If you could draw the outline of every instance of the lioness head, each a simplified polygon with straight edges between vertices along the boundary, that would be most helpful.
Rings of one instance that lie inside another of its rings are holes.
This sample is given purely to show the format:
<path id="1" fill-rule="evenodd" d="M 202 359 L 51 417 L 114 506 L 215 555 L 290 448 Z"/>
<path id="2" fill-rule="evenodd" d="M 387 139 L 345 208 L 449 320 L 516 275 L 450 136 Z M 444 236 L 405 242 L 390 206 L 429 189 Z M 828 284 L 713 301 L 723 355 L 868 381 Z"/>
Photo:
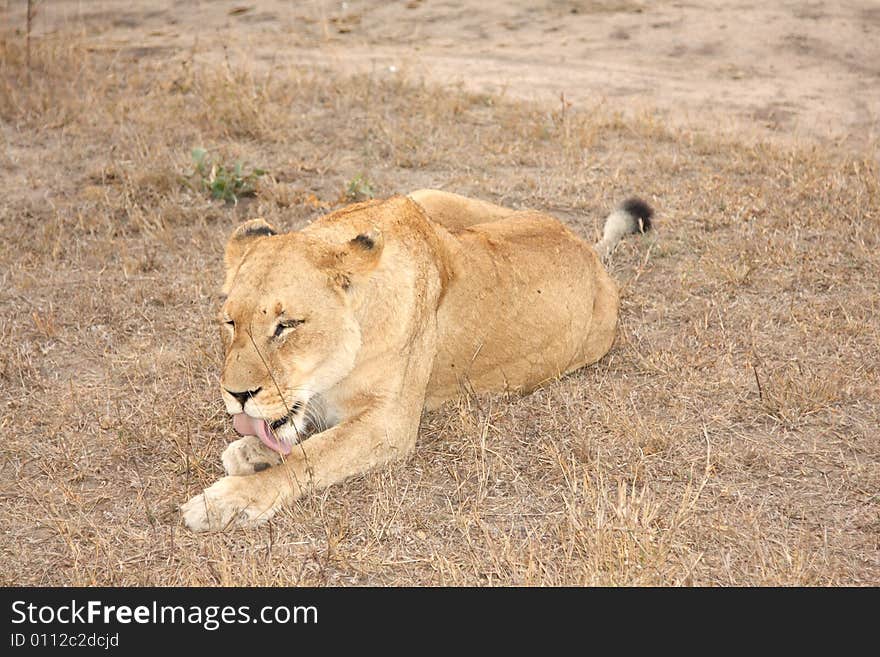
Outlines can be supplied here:
<path id="1" fill-rule="evenodd" d="M 220 312 L 221 334 L 226 352 L 220 382 L 222 397 L 239 433 L 258 436 L 269 447 L 286 455 L 306 429 L 310 399 L 334 386 L 352 370 L 361 344 L 361 332 L 353 311 L 353 294 L 380 260 L 383 242 L 377 230 L 367 230 L 337 244 L 325 243 L 303 233 L 277 234 L 276 230 L 260 218 L 243 224 L 234 231 L 226 245 L 224 299 Z"/>

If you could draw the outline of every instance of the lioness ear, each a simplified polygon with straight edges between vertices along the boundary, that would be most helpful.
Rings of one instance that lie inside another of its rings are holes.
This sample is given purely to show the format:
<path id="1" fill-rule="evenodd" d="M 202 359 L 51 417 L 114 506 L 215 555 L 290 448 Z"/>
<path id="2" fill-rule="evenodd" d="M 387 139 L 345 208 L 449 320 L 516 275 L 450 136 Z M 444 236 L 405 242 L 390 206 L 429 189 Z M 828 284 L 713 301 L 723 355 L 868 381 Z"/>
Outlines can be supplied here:
<path id="1" fill-rule="evenodd" d="M 335 255 L 335 260 L 333 268 L 333 281 L 346 291 L 350 288 L 352 281 L 365 276 L 371 272 L 378 264 L 384 247 L 384 240 L 380 231 L 375 228 L 358 235 L 345 244 Z"/>
<path id="2" fill-rule="evenodd" d="M 277 231 L 261 217 L 242 223 L 233 231 L 226 245 L 224 260 L 227 272 L 227 278 L 236 272 L 247 249 L 258 240 L 268 236 L 276 235 Z"/>

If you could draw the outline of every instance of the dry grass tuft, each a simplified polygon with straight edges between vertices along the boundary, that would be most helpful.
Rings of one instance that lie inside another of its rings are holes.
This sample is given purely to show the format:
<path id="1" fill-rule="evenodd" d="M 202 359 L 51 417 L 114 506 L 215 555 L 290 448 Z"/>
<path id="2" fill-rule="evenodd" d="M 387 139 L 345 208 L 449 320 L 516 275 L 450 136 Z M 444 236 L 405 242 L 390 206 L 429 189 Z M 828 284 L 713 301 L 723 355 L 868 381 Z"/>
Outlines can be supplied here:
<path id="1" fill-rule="evenodd" d="M 33 40 L 30 84 L 20 36 L 0 36 L 0 114 L 4 144 L 0 288 L 0 406 L 3 583 L 101 585 L 446 584 L 875 584 L 880 583 L 880 369 L 876 355 L 880 341 L 880 187 L 875 163 L 818 149 L 746 144 L 670 130 L 650 114 L 627 120 L 598 107 L 540 107 L 377 75 L 344 78 L 276 65 L 270 75 L 241 60 L 199 64 L 192 55 L 132 54 L 62 34 Z M 523 398 L 467 399 L 425 416 L 418 448 L 412 458 L 304 500 L 259 531 L 197 537 L 179 528 L 177 506 L 220 474 L 219 455 L 232 432 L 215 390 L 220 360 L 213 321 L 224 237 L 238 221 L 258 215 L 291 230 L 339 204 L 359 175 L 378 196 L 431 186 L 553 212 L 591 240 L 610 206 L 635 191 L 658 208 L 657 234 L 625 242 L 614 257 L 613 272 L 624 288 L 617 346 L 602 362 Z M 268 170 L 252 197 L 227 206 L 186 184 L 192 147 Z"/>

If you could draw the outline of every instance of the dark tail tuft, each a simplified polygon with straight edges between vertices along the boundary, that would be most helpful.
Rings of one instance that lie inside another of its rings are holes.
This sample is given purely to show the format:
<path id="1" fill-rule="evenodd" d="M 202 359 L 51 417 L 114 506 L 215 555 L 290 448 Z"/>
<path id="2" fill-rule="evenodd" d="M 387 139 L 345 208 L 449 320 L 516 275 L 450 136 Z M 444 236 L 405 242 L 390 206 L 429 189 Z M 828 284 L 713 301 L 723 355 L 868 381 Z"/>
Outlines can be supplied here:
<path id="1" fill-rule="evenodd" d="M 629 198 L 622 204 L 621 208 L 635 219 L 635 224 L 632 231 L 634 233 L 644 233 L 650 231 L 652 224 L 651 219 L 654 213 L 652 208 L 643 200 L 636 197 Z"/>

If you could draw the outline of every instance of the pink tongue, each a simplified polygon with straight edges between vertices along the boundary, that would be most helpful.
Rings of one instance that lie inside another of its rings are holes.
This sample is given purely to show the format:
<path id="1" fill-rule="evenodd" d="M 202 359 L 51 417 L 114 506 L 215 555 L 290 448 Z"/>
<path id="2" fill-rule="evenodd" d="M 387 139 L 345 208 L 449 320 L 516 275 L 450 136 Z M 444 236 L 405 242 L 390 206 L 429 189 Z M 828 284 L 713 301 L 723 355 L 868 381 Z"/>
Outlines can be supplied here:
<path id="1" fill-rule="evenodd" d="M 279 440 L 273 435 L 267 422 L 266 421 L 253 418 L 244 413 L 240 413 L 233 416 L 233 427 L 241 434 L 245 436 L 250 435 L 257 436 L 269 448 L 283 455 L 288 455 L 291 451 L 291 446 Z"/>

